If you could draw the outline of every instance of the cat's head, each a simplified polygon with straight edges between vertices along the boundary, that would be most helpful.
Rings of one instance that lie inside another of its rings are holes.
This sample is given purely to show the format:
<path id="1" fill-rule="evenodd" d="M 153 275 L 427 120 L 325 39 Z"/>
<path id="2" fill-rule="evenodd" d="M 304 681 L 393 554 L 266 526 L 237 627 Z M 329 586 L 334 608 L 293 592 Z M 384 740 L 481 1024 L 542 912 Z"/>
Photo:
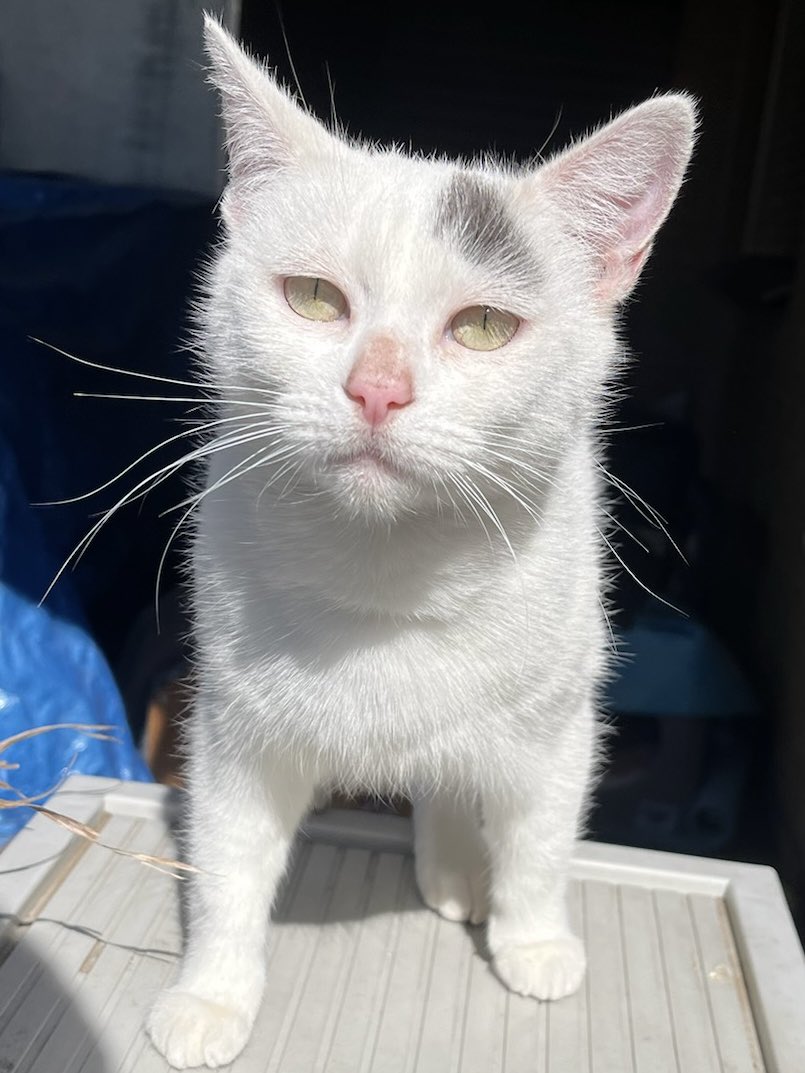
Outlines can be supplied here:
<path id="1" fill-rule="evenodd" d="M 454 503 L 468 513 L 487 515 L 485 504 L 537 492 L 535 485 L 593 421 L 619 353 L 614 328 L 616 306 L 630 293 L 680 186 L 694 141 L 694 106 L 685 95 L 658 96 L 638 106 L 545 163 L 517 170 L 492 163 L 459 164 L 351 142 L 307 113 L 210 18 L 205 30 L 213 80 L 221 92 L 229 156 L 229 180 L 222 203 L 226 235 L 213 273 L 206 319 L 212 375 L 232 392 L 248 387 L 270 391 L 276 464 L 350 514 L 391 520 L 404 512 Z"/>

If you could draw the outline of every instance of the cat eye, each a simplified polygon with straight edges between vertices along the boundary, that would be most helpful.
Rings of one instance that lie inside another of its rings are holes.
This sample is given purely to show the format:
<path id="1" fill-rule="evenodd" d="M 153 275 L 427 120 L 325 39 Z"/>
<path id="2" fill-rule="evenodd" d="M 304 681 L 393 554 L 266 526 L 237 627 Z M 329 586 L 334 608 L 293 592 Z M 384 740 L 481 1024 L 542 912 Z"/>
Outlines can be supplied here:
<path id="1" fill-rule="evenodd" d="M 328 322 L 338 320 L 344 316 L 347 310 L 347 302 L 345 296 L 335 285 L 324 279 L 316 277 L 294 276 L 285 279 L 283 287 L 288 305 L 300 316 L 311 321 Z"/>
<path id="2" fill-rule="evenodd" d="M 477 351 L 491 351 L 502 347 L 512 339 L 519 326 L 519 319 L 512 314 L 487 306 L 478 305 L 462 310 L 452 319 L 450 327 L 453 338 L 463 347 Z"/>

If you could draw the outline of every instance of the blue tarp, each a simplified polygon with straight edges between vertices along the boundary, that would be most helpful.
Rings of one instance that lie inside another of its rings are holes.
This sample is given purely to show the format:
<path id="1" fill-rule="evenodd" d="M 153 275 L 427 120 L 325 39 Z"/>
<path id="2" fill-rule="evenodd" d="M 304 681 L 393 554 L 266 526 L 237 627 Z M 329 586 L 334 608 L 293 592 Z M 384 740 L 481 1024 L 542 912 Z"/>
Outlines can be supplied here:
<path id="1" fill-rule="evenodd" d="M 60 586 L 51 603 L 40 607 L 38 601 L 57 567 L 45 548 L 38 520 L 26 500 L 10 447 L 0 438 L 0 737 L 4 740 L 16 734 L 45 725 L 75 723 L 111 726 L 115 742 L 99 741 L 70 729 L 48 732 L 16 744 L 0 754 L 0 759 L 19 766 L 14 770 L 0 771 L 0 776 L 22 795 L 36 795 L 51 788 L 70 772 L 149 780 L 151 776 L 133 744 L 120 695 L 105 659 L 80 622 L 82 615 L 68 584 Z M 32 815 L 28 809 L 0 809 L 0 842 L 6 841 Z M 0 797 L 14 801 L 15 792 L 0 791 Z"/>

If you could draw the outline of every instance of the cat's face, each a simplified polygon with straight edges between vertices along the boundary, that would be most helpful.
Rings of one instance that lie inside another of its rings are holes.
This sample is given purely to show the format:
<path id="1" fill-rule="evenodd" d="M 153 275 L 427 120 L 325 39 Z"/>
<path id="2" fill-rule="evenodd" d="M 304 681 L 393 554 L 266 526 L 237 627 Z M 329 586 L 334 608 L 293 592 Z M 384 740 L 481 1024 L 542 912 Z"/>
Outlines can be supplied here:
<path id="1" fill-rule="evenodd" d="M 207 23 L 214 78 L 222 90 L 229 140 L 231 181 L 224 199 L 227 237 L 214 274 L 207 319 L 217 380 L 270 391 L 277 441 L 294 451 L 293 484 L 323 491 L 346 513 L 390 520 L 402 513 L 451 505 L 490 521 L 496 500 L 517 496 L 537 510 L 540 473 L 549 479 L 557 459 L 594 412 L 616 353 L 613 325 L 614 306 L 631 288 L 677 190 L 692 144 L 693 115 L 685 97 L 658 98 L 541 168 L 516 174 L 496 167 L 469 167 L 353 145 L 330 133 L 302 111 L 214 23 Z"/>

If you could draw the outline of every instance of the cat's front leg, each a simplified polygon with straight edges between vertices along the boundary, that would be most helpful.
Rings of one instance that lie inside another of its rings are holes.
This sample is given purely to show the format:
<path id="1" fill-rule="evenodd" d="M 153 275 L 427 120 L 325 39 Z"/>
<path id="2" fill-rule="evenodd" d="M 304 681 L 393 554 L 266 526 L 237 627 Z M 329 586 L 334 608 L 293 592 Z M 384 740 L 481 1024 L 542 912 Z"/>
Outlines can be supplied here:
<path id="1" fill-rule="evenodd" d="M 415 871 L 418 887 L 426 904 L 447 919 L 477 924 L 485 920 L 488 912 L 487 895 L 488 864 L 480 826 L 480 814 L 476 801 L 444 789 L 438 793 L 414 798 Z"/>
<path id="2" fill-rule="evenodd" d="M 586 711 L 563 729 L 561 740 L 548 749 L 542 748 L 533 765 L 519 766 L 508 791 L 484 797 L 484 831 L 491 862 L 491 906 L 487 938 L 496 974 L 512 991 L 544 1000 L 558 999 L 577 991 L 585 975 L 586 959 L 583 944 L 569 926 L 565 901 L 569 864 L 588 787 L 593 739 L 593 717 Z"/>
<path id="3" fill-rule="evenodd" d="M 148 1035 L 174 1068 L 227 1065 L 238 1055 L 248 1040 L 263 993 L 265 974 L 265 947 L 269 910 L 284 871 L 293 835 L 312 796 L 313 784 L 290 766 L 245 749 L 239 752 L 215 745 L 203 726 L 195 727 L 190 777 L 189 855 L 192 864 L 203 870 L 190 879 L 185 952 L 178 981 L 160 994 L 147 1021 Z"/>

